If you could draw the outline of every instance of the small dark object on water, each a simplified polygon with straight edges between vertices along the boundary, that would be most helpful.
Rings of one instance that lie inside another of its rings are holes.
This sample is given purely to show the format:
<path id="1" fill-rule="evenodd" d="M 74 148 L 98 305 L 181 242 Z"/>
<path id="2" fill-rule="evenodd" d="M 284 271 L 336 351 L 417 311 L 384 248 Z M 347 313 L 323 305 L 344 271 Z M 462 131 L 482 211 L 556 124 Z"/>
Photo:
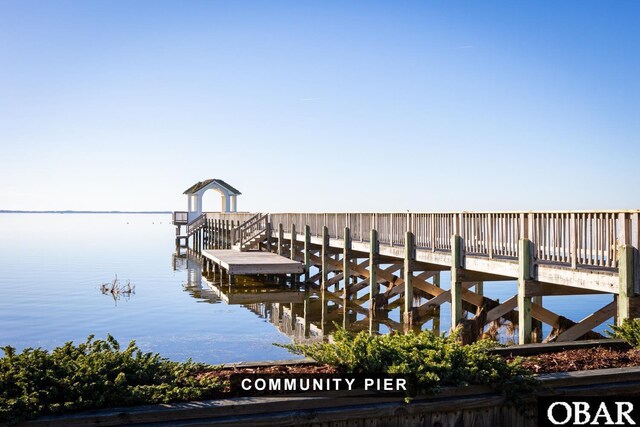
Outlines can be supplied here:
<path id="1" fill-rule="evenodd" d="M 117 300 L 123 295 L 128 298 L 133 294 L 135 294 L 135 285 L 131 286 L 130 280 L 128 280 L 126 284 L 122 284 L 118 279 L 116 273 L 115 277 L 111 283 L 105 283 L 100 286 L 100 289 L 103 295 L 110 294 L 113 296 L 114 300 Z"/>

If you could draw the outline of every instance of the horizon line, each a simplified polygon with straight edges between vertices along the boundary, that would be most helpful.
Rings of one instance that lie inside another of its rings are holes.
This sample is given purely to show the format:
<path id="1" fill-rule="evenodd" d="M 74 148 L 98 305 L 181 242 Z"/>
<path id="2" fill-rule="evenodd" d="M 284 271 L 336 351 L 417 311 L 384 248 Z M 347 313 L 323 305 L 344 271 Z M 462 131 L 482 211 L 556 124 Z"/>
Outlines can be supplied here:
<path id="1" fill-rule="evenodd" d="M 157 210 L 133 211 L 111 210 L 11 210 L 1 209 L 0 213 L 119 213 L 142 214 L 169 214 L 173 211 Z"/>

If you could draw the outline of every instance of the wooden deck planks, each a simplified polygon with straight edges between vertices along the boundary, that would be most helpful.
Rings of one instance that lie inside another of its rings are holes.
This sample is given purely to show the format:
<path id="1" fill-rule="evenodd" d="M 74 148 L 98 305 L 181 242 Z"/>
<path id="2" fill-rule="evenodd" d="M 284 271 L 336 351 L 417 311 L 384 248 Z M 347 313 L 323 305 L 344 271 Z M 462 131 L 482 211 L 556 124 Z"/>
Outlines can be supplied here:
<path id="1" fill-rule="evenodd" d="M 242 252 L 234 250 L 203 250 L 201 255 L 227 270 L 229 274 L 233 275 L 252 274 L 300 274 L 304 272 L 304 264 L 273 253 L 256 251 Z"/>

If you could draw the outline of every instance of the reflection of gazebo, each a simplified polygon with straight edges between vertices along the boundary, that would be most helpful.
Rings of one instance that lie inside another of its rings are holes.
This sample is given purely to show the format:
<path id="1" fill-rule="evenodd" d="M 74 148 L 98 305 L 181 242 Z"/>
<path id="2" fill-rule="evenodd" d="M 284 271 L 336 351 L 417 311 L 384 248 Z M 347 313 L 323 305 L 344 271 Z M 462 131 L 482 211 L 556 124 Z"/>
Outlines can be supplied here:
<path id="1" fill-rule="evenodd" d="M 219 179 L 210 179 L 196 183 L 184 192 L 188 198 L 188 221 L 190 222 L 202 214 L 202 197 L 205 192 L 212 189 L 220 193 L 221 197 L 221 207 L 220 212 L 237 212 L 237 196 L 241 194 L 239 191 L 224 181 Z"/>

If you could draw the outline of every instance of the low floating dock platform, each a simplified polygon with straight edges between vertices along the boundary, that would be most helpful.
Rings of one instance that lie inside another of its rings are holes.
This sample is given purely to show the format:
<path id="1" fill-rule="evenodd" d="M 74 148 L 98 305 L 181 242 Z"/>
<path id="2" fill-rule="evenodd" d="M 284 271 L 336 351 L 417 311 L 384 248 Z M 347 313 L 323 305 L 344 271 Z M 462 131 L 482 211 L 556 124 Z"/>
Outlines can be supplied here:
<path id="1" fill-rule="evenodd" d="M 302 274 L 304 271 L 304 265 L 300 262 L 269 252 L 252 251 L 242 252 L 232 249 L 230 250 L 202 250 L 201 255 L 216 265 L 225 269 L 229 275 L 245 275 L 268 274 L 278 275 L 295 274 Z"/>

